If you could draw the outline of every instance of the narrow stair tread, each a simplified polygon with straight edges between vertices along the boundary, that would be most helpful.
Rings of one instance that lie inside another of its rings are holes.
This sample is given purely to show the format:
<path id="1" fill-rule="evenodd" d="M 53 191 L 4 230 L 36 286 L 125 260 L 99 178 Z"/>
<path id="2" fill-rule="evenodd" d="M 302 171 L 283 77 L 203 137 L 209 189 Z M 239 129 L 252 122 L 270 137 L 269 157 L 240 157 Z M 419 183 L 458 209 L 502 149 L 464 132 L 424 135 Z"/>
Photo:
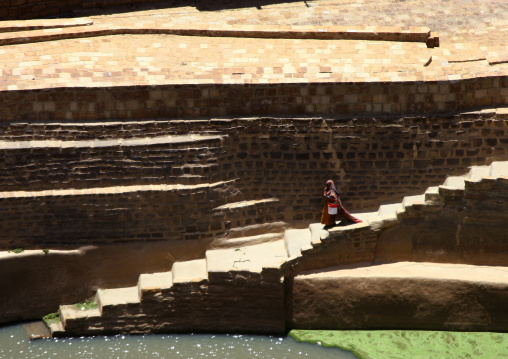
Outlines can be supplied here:
<path id="1" fill-rule="evenodd" d="M 422 195 L 408 196 L 404 197 L 402 204 L 404 208 L 408 206 L 410 206 L 417 202 L 424 203 L 425 203 L 425 196 L 423 193 Z"/>
<path id="2" fill-rule="evenodd" d="M 208 250 L 206 254 L 207 258 L 209 272 L 247 271 L 260 273 L 263 267 L 276 267 L 282 265 L 288 258 L 284 240 L 281 240 L 244 247 L 233 248 L 212 250 Z"/>
<path id="3" fill-rule="evenodd" d="M 96 292 L 99 299 L 102 307 L 106 306 L 126 304 L 136 303 L 140 302 L 138 290 L 138 286 L 131 287 L 120 288 L 110 289 L 100 289 Z"/>
<path id="4" fill-rule="evenodd" d="M 264 198 L 266 199 L 256 200 L 248 200 L 230 203 L 215 208 L 213 209 L 218 211 L 221 210 L 239 209 L 257 205 L 260 204 L 274 202 L 279 202 L 279 198 Z"/>
<path id="5" fill-rule="evenodd" d="M 180 283 L 199 282 L 208 279 L 207 270 L 207 266 L 206 259 L 198 259 L 189 261 L 175 262 L 173 265 L 172 274 L 173 272 L 173 283 Z"/>
<path id="6" fill-rule="evenodd" d="M 497 162 L 493 162 L 490 167 L 490 176 L 493 177 L 504 177 L 508 176 L 508 161 L 501 161 Z"/>
<path id="7" fill-rule="evenodd" d="M 169 272 L 151 273 L 141 274 L 138 281 L 138 286 L 141 291 L 146 290 L 151 290 L 166 289 L 171 287 L 173 283 L 172 277 L 172 273 L 170 270 Z"/>
<path id="8" fill-rule="evenodd" d="M 281 233 L 268 233 L 264 234 L 232 238 L 220 239 L 213 242 L 211 249 L 223 248 L 237 248 L 243 246 L 257 245 L 257 244 L 279 240 L 282 238 L 283 234 Z"/>
<path id="9" fill-rule="evenodd" d="M 311 232 L 309 228 L 303 229 L 291 229 L 286 231 L 284 235 L 284 240 L 288 255 L 290 258 L 300 256 L 301 254 L 301 249 L 306 245 L 310 244 L 312 238 L 311 236 Z"/>
<path id="10" fill-rule="evenodd" d="M 328 232 L 324 229 L 324 225 L 320 223 L 314 223 L 309 225 L 309 229 L 311 233 L 311 243 L 316 244 L 320 243 L 321 241 L 322 236 L 327 234 Z"/>
<path id="11" fill-rule="evenodd" d="M 447 178 L 443 184 L 443 186 L 451 187 L 459 189 L 464 189 L 465 187 L 465 181 L 466 177 L 462 176 L 449 176 L 451 177 L 447 177 Z"/>
<path id="12" fill-rule="evenodd" d="M 100 309 L 97 306 L 97 308 L 82 310 L 78 308 L 73 304 L 71 305 L 64 305 L 60 306 L 60 310 L 61 316 L 65 318 L 65 321 L 93 317 L 100 317 L 101 315 Z"/>
<path id="13" fill-rule="evenodd" d="M 482 177 L 489 176 L 490 174 L 491 166 L 485 165 L 487 166 L 472 166 L 467 176 L 467 178 L 473 181 L 477 181 L 481 180 Z"/>
<path id="14" fill-rule="evenodd" d="M 403 207 L 402 203 L 394 203 L 392 204 L 385 204 L 380 206 L 378 212 L 377 211 L 377 216 L 381 216 L 395 214 L 398 212 L 396 211 L 403 209 Z"/>
<path id="15" fill-rule="evenodd" d="M 375 217 L 377 217 L 377 212 L 373 211 L 375 212 L 368 212 L 356 213 L 352 213 L 353 216 L 361 220 L 365 223 L 366 222 Z"/>

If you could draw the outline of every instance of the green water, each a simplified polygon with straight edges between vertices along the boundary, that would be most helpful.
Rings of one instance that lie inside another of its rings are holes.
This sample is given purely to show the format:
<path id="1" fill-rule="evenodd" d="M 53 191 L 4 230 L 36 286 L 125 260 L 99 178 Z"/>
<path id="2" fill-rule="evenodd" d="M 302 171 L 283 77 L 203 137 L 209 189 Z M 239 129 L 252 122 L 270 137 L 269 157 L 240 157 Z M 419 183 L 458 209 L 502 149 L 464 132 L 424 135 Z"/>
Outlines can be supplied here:
<path id="1" fill-rule="evenodd" d="M 324 346 L 337 347 L 352 351 L 360 358 L 367 359 L 504 359 L 508 359 L 508 333 L 476 332 L 415 331 L 407 330 L 350 331 L 310 330 L 293 330 L 290 334 L 298 340 L 313 343 L 319 343 Z"/>
<path id="2" fill-rule="evenodd" d="M 107 336 L 49 339 L 29 341 L 26 333 L 21 324 L 0 328 L 0 359 L 32 359 L 36 358 L 53 359 L 163 359 L 184 358 L 188 359 L 215 358 L 247 359 L 252 358 L 274 358 L 279 359 L 308 358 L 331 359 L 351 359 L 356 358 L 352 353 L 335 348 L 328 348 L 313 344 L 298 342 L 289 336 L 281 337 L 245 335 L 171 335 Z"/>

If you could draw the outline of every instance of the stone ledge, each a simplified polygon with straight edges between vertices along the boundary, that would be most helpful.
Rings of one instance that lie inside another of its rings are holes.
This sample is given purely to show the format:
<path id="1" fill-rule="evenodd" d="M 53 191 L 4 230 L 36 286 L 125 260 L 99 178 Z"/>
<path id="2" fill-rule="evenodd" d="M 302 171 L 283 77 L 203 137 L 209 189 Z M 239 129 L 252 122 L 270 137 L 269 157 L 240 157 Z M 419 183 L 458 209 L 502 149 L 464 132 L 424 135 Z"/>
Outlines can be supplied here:
<path id="1" fill-rule="evenodd" d="M 11 32 L 25 31 L 45 29 L 58 28 L 64 28 L 82 26 L 86 26 L 93 25 L 93 21 L 89 19 L 81 18 L 71 18 L 69 19 L 49 19 L 35 20 L 13 21 L 0 21 L 0 33 Z"/>
<path id="2" fill-rule="evenodd" d="M 22 191 L 0 192 L 0 201 L 3 200 L 15 198 L 28 198 L 48 196 L 65 196 L 88 195 L 114 195 L 124 193 L 154 191 L 174 191 L 197 190 L 218 187 L 228 183 L 234 182 L 234 180 L 229 181 L 224 181 L 213 183 L 207 183 L 195 185 L 184 185 L 180 184 L 172 185 L 151 185 L 129 186 L 104 187 L 100 188 L 74 189 L 47 190 L 41 191 Z"/>
<path id="3" fill-rule="evenodd" d="M 173 136 L 169 135 L 167 136 L 150 137 L 129 139 L 116 138 L 101 140 L 82 140 L 72 141 L 50 140 L 16 141 L 0 141 L 0 150 L 26 149 L 39 148 L 91 148 L 89 147 L 97 148 L 121 146 L 123 147 L 138 146 L 145 146 L 165 144 L 177 145 L 186 144 L 202 144 L 211 141 L 219 141 L 221 137 L 217 136 L 185 135 L 181 135 Z"/>
<path id="4" fill-rule="evenodd" d="M 163 27 L 154 27 L 148 24 L 139 23 L 137 27 L 121 26 L 93 26 L 85 28 L 63 28 L 57 25 L 43 27 L 41 22 L 33 31 L 24 31 L 23 24 L 20 24 L 18 32 L 0 35 L 0 46 L 59 40 L 66 39 L 91 37 L 111 35 L 142 34 L 168 34 L 186 36 L 219 37 L 264 38 L 289 39 L 353 40 L 388 41 L 411 42 L 421 42 L 426 43 L 428 47 L 434 47 L 440 42 L 430 35 L 430 29 L 426 27 L 395 27 L 373 26 L 324 26 L 320 27 L 312 26 L 270 25 L 209 26 L 205 25 L 188 28 L 173 27 L 169 26 Z M 92 25 L 84 20 L 82 25 Z M 0 32 L 9 31 L 4 30 L 0 27 Z M 5 27 L 9 29 L 13 27 Z"/>

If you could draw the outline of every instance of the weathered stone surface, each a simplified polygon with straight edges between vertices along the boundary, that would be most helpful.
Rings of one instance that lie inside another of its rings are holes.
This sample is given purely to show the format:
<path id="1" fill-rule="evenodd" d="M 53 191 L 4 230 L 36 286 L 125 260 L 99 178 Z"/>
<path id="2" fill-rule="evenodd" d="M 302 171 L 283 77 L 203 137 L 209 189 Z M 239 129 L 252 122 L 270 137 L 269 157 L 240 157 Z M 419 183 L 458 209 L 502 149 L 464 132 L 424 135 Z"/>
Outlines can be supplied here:
<path id="1" fill-rule="evenodd" d="M 108 288 L 135 285 L 141 273 L 163 272 L 169 270 L 175 260 L 183 260 L 204 257 L 206 243 L 197 241 L 152 242 L 150 246 L 140 243 L 95 247 L 85 247 L 78 250 L 62 251 L 50 249 L 47 255 L 41 250 L 25 251 L 20 254 L 1 252 L 0 257 L 0 287 L 10 289 L 4 292 L 0 298 L 0 323 L 40 318 L 49 313 L 57 311 L 59 305 L 81 302 L 93 295 L 98 288 Z"/>
<path id="2" fill-rule="evenodd" d="M 483 267 L 460 265 L 403 262 L 399 263 L 338 270 L 330 270 L 298 275 L 288 288 L 287 302 L 288 328 L 307 329 L 391 329 L 468 330 L 494 331 L 504 330 L 508 316 L 508 312 L 504 304 L 508 298 L 508 269 L 504 267 Z"/>

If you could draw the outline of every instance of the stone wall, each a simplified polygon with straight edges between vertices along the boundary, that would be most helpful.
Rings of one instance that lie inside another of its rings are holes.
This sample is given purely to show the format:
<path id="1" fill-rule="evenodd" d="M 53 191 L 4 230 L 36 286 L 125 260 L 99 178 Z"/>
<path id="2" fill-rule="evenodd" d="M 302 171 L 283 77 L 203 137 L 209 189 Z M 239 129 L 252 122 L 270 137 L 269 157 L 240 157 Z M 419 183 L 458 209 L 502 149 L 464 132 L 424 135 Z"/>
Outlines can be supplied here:
<path id="1" fill-rule="evenodd" d="M 90 244 L 110 244 L 132 242 L 145 242 L 162 241 L 170 239 L 193 239 L 210 240 L 216 236 L 224 233 L 227 228 L 224 216 L 213 213 L 213 208 L 235 200 L 236 189 L 227 184 L 218 184 L 194 186 L 158 186 L 116 187 L 97 190 L 68 190 L 36 192 L 13 192 L 10 196 L 4 195 L 0 200 L 0 206 L 2 231 L 0 245 L 2 249 L 23 248 L 46 248 L 77 247 Z M 252 221 L 252 218 L 244 218 L 244 221 Z"/>
<path id="2" fill-rule="evenodd" d="M 465 190 L 451 190 L 441 189 L 441 196 L 444 200 L 443 204 L 437 203 L 420 206 L 414 206 L 399 217 L 400 223 L 392 227 L 381 230 L 378 235 L 375 257 L 376 262 L 412 261 L 442 263 L 462 263 L 482 265 L 504 266 L 508 265 L 508 234 L 505 229 L 505 225 L 508 219 L 508 181 L 504 178 L 483 178 L 481 182 L 466 181 Z"/>
<path id="3" fill-rule="evenodd" d="M 221 148 L 220 137 L 211 137 L 182 140 L 167 136 L 148 139 L 120 140 L 68 141 L 64 142 L 52 141 L 0 142 L 0 167 L 3 171 L 0 175 L 0 191 L 31 190 L 41 190 L 63 188 L 84 188 L 152 184 L 194 184 L 215 182 L 219 180 L 217 157 Z"/>
<path id="4" fill-rule="evenodd" d="M 52 133 L 66 140 L 53 146 L 36 146 L 31 142 L 3 141 L 1 188 L 10 191 L 2 193 L 1 206 L 4 247 L 47 246 L 128 241 L 163 240 L 170 238 L 211 238 L 235 227 L 275 220 L 289 222 L 300 226 L 319 220 L 322 204 L 321 191 L 326 180 L 333 177 L 339 187 L 344 205 L 351 211 L 374 210 L 381 204 L 400 202 L 405 195 L 422 194 L 428 186 L 441 184 L 447 176 L 465 174 L 469 166 L 488 164 L 494 160 L 506 160 L 508 156 L 507 117 L 502 110 L 451 116 L 384 118 L 291 119 L 287 118 L 222 119 L 187 121 L 169 121 L 123 124 L 121 130 L 114 124 L 103 123 L 101 132 L 96 132 L 98 124 L 77 126 L 67 131 L 34 131 L 30 126 L 19 132 L 19 126 L 8 126 L 3 135 L 6 139 L 48 138 Z M 199 186 L 230 179 L 235 180 L 230 189 L 218 192 L 203 190 Z M 238 201 L 259 201 L 239 211 L 212 211 L 217 207 Z M 178 144 L 173 139 L 188 133 L 195 135 L 216 136 L 207 142 L 194 141 Z M 75 133 L 78 138 L 109 138 L 105 147 L 98 146 L 101 140 L 89 140 L 89 147 L 74 147 L 80 141 L 68 141 Z M 159 141 L 154 135 L 157 127 L 174 137 L 149 145 L 142 141 Z M 127 146 L 130 126 L 135 134 L 143 137 L 136 146 Z M 148 184 L 165 187 L 155 191 L 131 187 Z M 174 191 L 168 185 L 189 185 Z M 51 193 L 57 188 L 64 188 L 63 192 Z M 276 202 L 261 202 L 276 197 Z M 13 191 L 35 191 L 21 194 Z"/>
<path id="5" fill-rule="evenodd" d="M 99 121 L 113 119 L 123 120 L 128 119 L 192 117 L 283 115 L 357 114 L 381 114 L 432 113 L 508 105 L 508 76 L 494 76 L 453 81 L 443 81 L 375 83 L 323 83 L 301 84 L 297 83 L 263 84 L 174 85 L 91 88 L 59 88 L 36 90 L 0 91 L 0 122 L 23 121 Z"/>
<path id="6" fill-rule="evenodd" d="M 475 280 L 450 276 L 443 278 L 421 277 L 387 276 L 368 277 L 368 271 L 377 269 L 368 266 L 365 276 L 334 276 L 332 272 L 329 277 L 318 278 L 312 274 L 296 277 L 288 288 L 287 305 L 287 329 L 341 330 L 384 329 L 491 331 L 505 331 L 508 317 L 504 304 L 508 299 L 506 283 L 498 283 L 477 275 L 473 267 L 469 273 Z M 445 269 L 429 264 L 434 270 L 443 273 Z M 450 268 L 460 274 L 461 268 Z M 489 274 L 495 274 L 494 269 Z"/>

